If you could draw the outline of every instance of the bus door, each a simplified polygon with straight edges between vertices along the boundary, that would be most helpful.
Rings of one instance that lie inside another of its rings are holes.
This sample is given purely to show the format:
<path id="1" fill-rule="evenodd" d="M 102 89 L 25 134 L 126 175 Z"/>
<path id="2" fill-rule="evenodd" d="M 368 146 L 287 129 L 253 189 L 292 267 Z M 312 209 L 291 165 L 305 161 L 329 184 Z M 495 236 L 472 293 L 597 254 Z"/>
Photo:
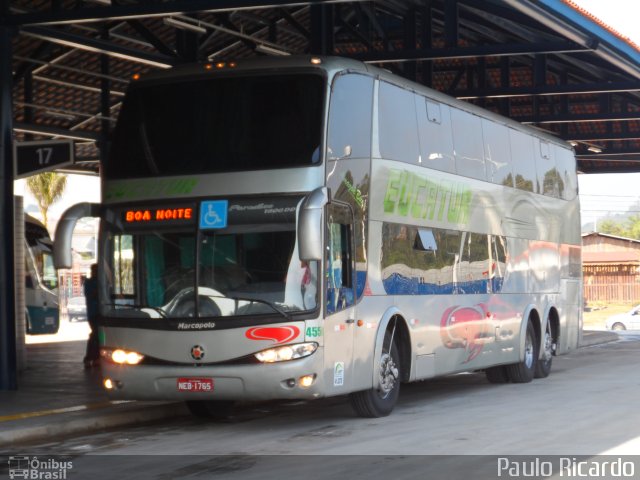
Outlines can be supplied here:
<path id="1" fill-rule="evenodd" d="M 346 205 L 335 202 L 327 206 L 327 224 L 324 265 L 325 312 L 324 331 L 325 383 L 327 391 L 335 394 L 350 391 L 353 383 L 353 344 L 355 324 L 355 270 L 353 250 L 353 215 L 350 208 Z"/>

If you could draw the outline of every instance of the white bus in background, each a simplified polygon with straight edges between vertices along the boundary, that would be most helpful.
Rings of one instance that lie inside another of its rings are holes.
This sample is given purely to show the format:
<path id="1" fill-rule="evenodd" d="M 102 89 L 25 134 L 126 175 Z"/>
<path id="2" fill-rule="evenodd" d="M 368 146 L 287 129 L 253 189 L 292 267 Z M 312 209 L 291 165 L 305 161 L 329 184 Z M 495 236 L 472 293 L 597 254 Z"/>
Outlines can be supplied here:
<path id="1" fill-rule="evenodd" d="M 58 332 L 60 321 L 58 291 L 58 281 L 57 272 L 53 263 L 53 244 L 48 232 L 42 223 L 30 215 L 25 214 L 25 293 L 26 315 L 26 332 L 33 335 L 46 334 L 54 334 Z"/>
<path id="2" fill-rule="evenodd" d="M 72 225 L 82 216 L 101 217 L 99 251 L 100 329 L 103 381 L 111 397 L 129 399 L 182 399 L 196 415 L 220 415 L 236 400 L 307 399 L 348 394 L 355 411 L 362 416 L 387 416 L 396 404 L 401 384 L 464 371 L 485 371 L 489 382 L 526 382 L 549 375 L 553 356 L 577 348 L 581 326 L 580 224 L 575 160 L 571 147 L 556 138 L 357 61 L 326 57 L 248 59 L 176 68 L 133 81 L 123 105 L 104 172 L 103 204 L 79 204 L 66 211 L 56 230 L 56 267 L 69 267 Z"/>

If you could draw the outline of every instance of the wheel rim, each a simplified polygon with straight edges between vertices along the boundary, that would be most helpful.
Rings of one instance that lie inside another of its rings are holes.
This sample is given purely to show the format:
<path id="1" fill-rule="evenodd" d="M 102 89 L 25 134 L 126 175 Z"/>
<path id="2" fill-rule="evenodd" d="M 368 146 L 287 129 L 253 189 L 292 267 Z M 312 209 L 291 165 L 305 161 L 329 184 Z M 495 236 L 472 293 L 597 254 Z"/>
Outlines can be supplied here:
<path id="1" fill-rule="evenodd" d="M 386 398 L 393 390 L 397 384 L 398 370 L 393 357 L 388 353 L 383 353 L 380 364 L 380 372 L 378 392 L 381 398 Z"/>
<path id="2" fill-rule="evenodd" d="M 525 344 L 525 356 L 524 360 L 527 368 L 532 368 L 534 361 L 534 349 L 533 340 L 531 336 L 527 333 Z"/>
<path id="3" fill-rule="evenodd" d="M 547 362 L 552 359 L 553 349 L 553 340 L 550 329 L 550 325 L 548 323 L 545 331 L 544 346 L 543 356 L 542 361 Z"/>
<path id="4" fill-rule="evenodd" d="M 617 323 L 613 326 L 613 330 L 624 330 L 625 328 L 622 324 L 618 323 Z"/>

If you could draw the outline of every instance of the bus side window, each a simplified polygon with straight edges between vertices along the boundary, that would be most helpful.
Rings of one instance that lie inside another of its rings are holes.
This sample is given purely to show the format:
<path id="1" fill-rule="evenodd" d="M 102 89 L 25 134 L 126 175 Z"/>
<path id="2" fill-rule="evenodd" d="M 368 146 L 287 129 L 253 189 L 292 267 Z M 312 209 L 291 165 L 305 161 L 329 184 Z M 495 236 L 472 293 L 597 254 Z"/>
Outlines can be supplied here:
<path id="1" fill-rule="evenodd" d="M 333 203 L 328 208 L 328 223 L 327 242 L 325 262 L 326 267 L 327 313 L 330 314 L 352 306 L 354 302 L 354 277 L 353 255 L 352 214 L 349 207 Z"/>
<path id="2" fill-rule="evenodd" d="M 334 160 L 348 158 L 369 158 L 371 147 L 371 129 L 373 86 L 373 78 L 358 74 L 345 74 L 337 76 L 332 87 L 330 110 L 329 114 L 328 147 L 328 160 Z"/>

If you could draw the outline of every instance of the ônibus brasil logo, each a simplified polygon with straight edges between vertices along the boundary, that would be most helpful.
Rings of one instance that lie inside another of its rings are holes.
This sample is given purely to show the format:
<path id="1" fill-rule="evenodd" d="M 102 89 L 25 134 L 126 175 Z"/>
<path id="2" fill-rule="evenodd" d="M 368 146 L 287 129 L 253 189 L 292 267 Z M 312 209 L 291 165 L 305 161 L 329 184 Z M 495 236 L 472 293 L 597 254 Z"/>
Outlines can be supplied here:
<path id="1" fill-rule="evenodd" d="M 69 461 L 65 461 L 49 458 L 45 460 L 41 460 L 37 457 L 19 456 L 9 456 L 8 463 L 9 477 L 11 480 L 19 478 L 25 479 L 44 480 L 63 480 L 67 479 L 67 472 L 73 469 L 73 462 Z"/>

